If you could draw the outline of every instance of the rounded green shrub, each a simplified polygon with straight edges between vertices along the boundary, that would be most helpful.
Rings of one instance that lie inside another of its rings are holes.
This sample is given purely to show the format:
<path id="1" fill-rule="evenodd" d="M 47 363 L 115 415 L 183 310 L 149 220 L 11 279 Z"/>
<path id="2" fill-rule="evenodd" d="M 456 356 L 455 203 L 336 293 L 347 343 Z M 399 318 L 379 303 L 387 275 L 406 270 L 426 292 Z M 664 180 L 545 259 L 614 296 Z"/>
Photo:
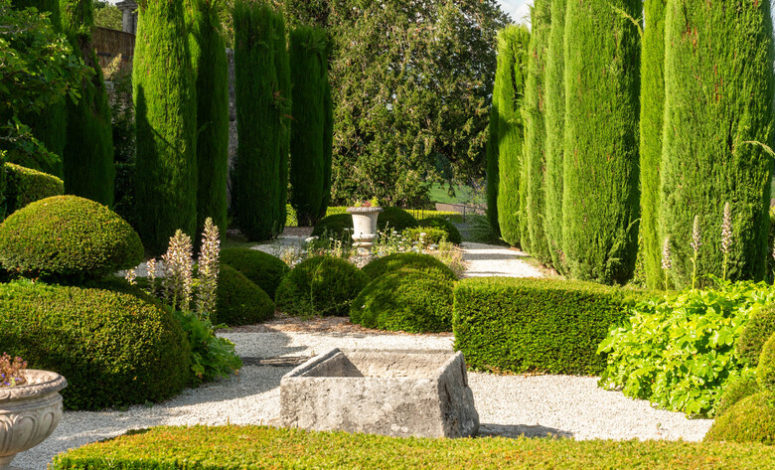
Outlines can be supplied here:
<path id="1" fill-rule="evenodd" d="M 408 212 L 400 208 L 394 207 L 385 207 L 378 217 L 378 230 L 383 231 L 386 229 L 393 230 L 400 232 L 408 228 L 417 227 L 418 223 L 417 219 Z"/>
<path id="2" fill-rule="evenodd" d="M 315 226 L 311 235 L 319 237 L 326 236 L 333 239 L 342 240 L 350 240 L 353 229 L 353 222 L 351 214 L 334 214 L 321 219 Z"/>
<path id="3" fill-rule="evenodd" d="M 411 253 L 398 253 L 373 260 L 364 267 L 363 271 L 369 279 L 373 280 L 387 273 L 409 268 L 410 269 L 422 271 L 434 271 L 439 273 L 450 280 L 455 280 L 458 278 L 451 269 L 438 259 L 430 255 Z"/>
<path id="4" fill-rule="evenodd" d="M 64 404 L 69 409 L 91 410 L 165 400 L 179 393 L 191 380 L 190 347 L 186 335 L 172 313 L 136 296 L 108 290 L 58 286 L 22 281 L 0 285 L 0 342 L 3 351 L 27 360 L 30 368 L 50 370 L 60 373 L 68 380 L 69 385 L 63 392 Z"/>
<path id="5" fill-rule="evenodd" d="M 759 389 L 755 373 L 749 373 L 736 378 L 729 381 L 725 387 L 716 410 L 716 416 L 722 415 L 738 402 L 745 398 L 757 393 Z"/>
<path id="6" fill-rule="evenodd" d="M 222 263 L 220 267 L 217 291 L 216 315 L 212 320 L 214 324 L 225 324 L 229 326 L 238 326 L 259 323 L 273 316 L 275 307 L 269 295 L 261 288 L 239 271 L 228 265 Z"/>
<path id="7" fill-rule="evenodd" d="M 6 163 L 4 166 L 6 174 L 6 213 L 10 214 L 26 206 L 31 203 L 45 198 L 64 194 L 64 184 L 62 180 L 55 176 L 11 163 Z"/>
<path id="8" fill-rule="evenodd" d="M 444 230 L 447 234 L 447 240 L 452 243 L 458 245 L 462 244 L 462 237 L 459 231 L 455 225 L 447 219 L 440 217 L 430 217 L 419 221 L 418 224 L 423 227 L 432 227 Z"/>
<path id="9" fill-rule="evenodd" d="M 57 196 L 35 202 L 13 214 L 0 225 L 0 262 L 5 269 L 26 277 L 65 278 L 97 278 L 117 270 L 134 267 L 143 260 L 143 246 L 138 235 L 130 225 L 119 216 L 101 204 L 74 196 Z"/>
<path id="10" fill-rule="evenodd" d="M 752 367 L 756 367 L 764 345 L 767 341 L 775 332 L 775 307 L 770 305 L 763 305 L 755 309 L 751 314 L 751 316 L 735 346 L 736 353 L 742 360 L 745 363 Z"/>
<path id="11" fill-rule="evenodd" d="M 319 315 L 324 316 L 347 316 L 352 301 L 368 282 L 366 275 L 359 269 L 345 260 L 328 256 L 320 256 L 308 259 L 299 264 L 284 277 L 277 290 L 276 299 L 278 310 L 290 315 L 303 316 Z"/>
<path id="12" fill-rule="evenodd" d="M 227 248 L 220 251 L 221 261 L 240 272 L 251 281 L 257 285 L 273 298 L 282 278 L 289 270 L 288 266 L 280 259 L 267 253 L 258 250 L 239 248 Z"/>
<path id="13" fill-rule="evenodd" d="M 762 390 L 771 391 L 775 392 L 775 335 L 772 335 L 763 346 L 756 371 L 758 384 Z"/>
<path id="14" fill-rule="evenodd" d="M 716 442 L 720 441 L 731 442 L 756 442 L 768 445 L 775 444 L 775 396 L 770 392 L 760 392 L 741 400 L 722 415 L 715 420 L 711 428 L 705 437 L 705 442 Z"/>
<path id="15" fill-rule="evenodd" d="M 408 228 L 401 233 L 407 239 L 413 242 L 422 242 L 423 247 L 433 244 L 438 244 L 444 241 L 448 241 L 448 233 L 442 229 L 434 227 L 419 226 L 419 227 Z"/>
<path id="16" fill-rule="evenodd" d="M 351 321 L 368 328 L 419 333 L 452 331 L 453 293 L 453 281 L 438 272 L 406 269 L 385 273 L 368 284 L 353 302 L 350 312 Z"/>

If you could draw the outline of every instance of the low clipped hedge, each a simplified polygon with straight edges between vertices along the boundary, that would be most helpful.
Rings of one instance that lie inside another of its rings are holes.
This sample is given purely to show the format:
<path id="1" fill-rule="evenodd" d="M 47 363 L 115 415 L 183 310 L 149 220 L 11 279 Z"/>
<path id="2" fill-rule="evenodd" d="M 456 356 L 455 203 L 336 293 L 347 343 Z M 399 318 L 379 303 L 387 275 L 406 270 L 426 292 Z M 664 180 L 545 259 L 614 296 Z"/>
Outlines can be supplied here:
<path id="1" fill-rule="evenodd" d="M 437 245 L 444 241 L 448 241 L 448 233 L 440 228 L 419 226 L 417 227 L 405 229 L 402 233 L 407 239 L 413 242 L 418 242 L 422 244 L 422 246 Z"/>
<path id="2" fill-rule="evenodd" d="M 741 400 L 716 419 L 705 437 L 705 442 L 717 442 L 760 443 L 768 445 L 775 445 L 775 394 L 770 391 L 757 393 Z"/>
<path id="3" fill-rule="evenodd" d="M 260 287 L 272 298 L 274 298 L 276 290 L 285 274 L 290 270 L 286 264 L 278 258 L 262 251 L 243 248 L 226 248 L 220 251 L 221 262 L 227 264 L 240 272 L 251 281 Z"/>
<path id="4" fill-rule="evenodd" d="M 429 217 L 419 221 L 419 226 L 424 227 L 432 227 L 443 230 L 447 235 L 447 241 L 457 245 L 462 244 L 462 238 L 461 234 L 455 225 L 448 220 L 442 217 Z"/>
<path id="5" fill-rule="evenodd" d="M 759 390 L 758 382 L 755 373 L 748 373 L 731 380 L 724 388 L 723 392 L 719 401 L 719 404 L 716 410 L 716 416 L 722 415 L 740 401 L 745 398 L 757 393 Z"/>
<path id="6" fill-rule="evenodd" d="M 401 232 L 406 229 L 416 227 L 418 226 L 418 222 L 408 211 L 395 207 L 385 207 L 378 217 L 378 230 L 383 231 L 387 229 L 390 230 L 396 230 L 397 232 Z"/>
<path id="7" fill-rule="evenodd" d="M 367 264 L 363 269 L 364 273 L 372 280 L 381 276 L 386 273 L 408 268 L 424 271 L 435 271 L 452 280 L 456 280 L 458 278 L 451 269 L 438 259 L 430 255 L 414 253 L 398 253 L 375 259 Z"/>
<path id="8" fill-rule="evenodd" d="M 452 332 L 453 280 L 437 272 L 403 269 L 386 273 L 370 282 L 352 303 L 350 317 L 352 322 L 370 328 L 418 333 Z"/>
<path id="9" fill-rule="evenodd" d="M 342 259 L 329 256 L 321 256 L 308 259 L 300 263 L 285 276 L 281 282 L 276 294 L 276 303 L 279 310 L 287 314 L 298 316 L 347 316 L 349 312 L 351 303 L 367 283 L 368 279 L 364 273 L 354 265 Z"/>
<path id="10" fill-rule="evenodd" d="M 11 163 L 6 163 L 4 166 L 6 174 L 6 190 L 5 194 L 6 202 L 6 213 L 10 214 L 22 208 L 35 201 L 64 194 L 64 182 L 59 178 L 52 175 Z"/>
<path id="11" fill-rule="evenodd" d="M 463 352 L 469 365 L 478 369 L 521 373 L 531 371 L 564 374 L 597 375 L 605 369 L 606 357 L 597 354 L 598 345 L 606 337 L 611 326 L 626 321 L 631 307 L 645 298 L 645 293 L 584 282 L 560 280 L 503 278 L 476 278 L 459 281 L 454 292 L 454 312 L 453 323 L 456 349 Z"/>
<path id="12" fill-rule="evenodd" d="M 274 316 L 275 306 L 272 300 L 266 292 L 240 272 L 223 262 L 220 266 L 217 290 L 216 311 L 215 318 L 211 319 L 214 324 L 225 324 L 229 326 L 239 326 L 260 323 Z"/>
<path id="13" fill-rule="evenodd" d="M 0 264 L 9 271 L 31 278 L 75 279 L 98 278 L 121 269 L 131 268 L 143 261 L 144 250 L 138 234 L 126 221 L 103 205 L 90 200 L 74 196 L 57 196 L 37 201 L 14 213 L 0 225 Z"/>
<path id="14" fill-rule="evenodd" d="M 351 214 L 338 214 L 330 215 L 320 220 L 313 229 L 312 236 L 321 237 L 326 236 L 333 239 L 346 240 L 350 240 L 353 229 L 353 222 Z"/>
<path id="15" fill-rule="evenodd" d="M 58 286 L 22 281 L 0 285 L 0 350 L 27 360 L 30 368 L 52 370 L 64 375 L 70 385 L 63 391 L 64 405 L 69 409 L 92 410 L 165 400 L 179 393 L 190 381 L 190 346 L 184 332 L 172 313 L 134 295 L 108 290 Z"/>
<path id="16" fill-rule="evenodd" d="M 775 392 L 775 335 L 772 335 L 763 346 L 756 372 L 757 379 L 760 389 L 768 391 Z"/>
<path id="17" fill-rule="evenodd" d="M 134 431 L 114 439 L 93 443 L 56 456 L 52 464 L 52 470 L 81 470 L 103 468 L 140 470 L 153 469 L 195 468 L 200 470 L 241 469 L 251 470 L 268 468 L 287 469 L 315 468 L 320 469 L 389 469 L 466 470 L 473 468 L 490 470 L 511 469 L 566 469 L 577 470 L 600 469 L 668 469 L 672 470 L 730 468 L 743 470 L 775 467 L 775 448 L 757 444 L 730 444 L 657 441 L 633 441 L 508 438 L 444 439 L 401 438 L 338 432 L 315 432 L 254 426 L 231 426 L 213 427 L 195 426 L 191 427 L 159 427 L 144 431 Z"/>
<path id="18" fill-rule="evenodd" d="M 758 366 L 760 356 L 765 343 L 775 332 L 775 306 L 769 305 L 763 305 L 755 309 L 751 314 L 751 316 L 735 346 L 735 351 L 742 361 L 752 367 Z"/>

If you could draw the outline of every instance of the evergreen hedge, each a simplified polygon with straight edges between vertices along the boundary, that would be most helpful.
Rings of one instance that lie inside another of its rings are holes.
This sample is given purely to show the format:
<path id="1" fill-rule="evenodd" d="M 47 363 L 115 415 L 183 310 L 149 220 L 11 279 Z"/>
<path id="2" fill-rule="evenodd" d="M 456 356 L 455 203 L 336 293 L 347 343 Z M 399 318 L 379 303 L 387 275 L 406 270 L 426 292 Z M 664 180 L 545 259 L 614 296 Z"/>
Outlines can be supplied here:
<path id="1" fill-rule="evenodd" d="M 498 60 L 493 96 L 493 101 L 497 115 L 496 120 L 497 130 L 490 131 L 497 136 L 498 180 L 497 212 L 501 236 L 510 245 L 515 246 L 520 243 L 520 182 L 522 174 L 523 145 L 524 141 L 522 116 L 520 111 L 525 91 L 524 87 L 527 71 L 527 52 L 531 34 L 525 26 L 508 26 L 498 34 Z"/>
<path id="2" fill-rule="evenodd" d="M 187 0 L 186 19 L 189 32 L 189 46 L 192 66 L 195 78 L 197 103 L 197 167 L 198 171 L 197 196 L 197 233 L 200 233 L 206 219 L 210 217 L 223 234 L 227 228 L 227 194 L 229 123 L 228 68 L 226 50 L 217 3 L 213 0 Z"/>
<path id="3" fill-rule="evenodd" d="M 591 0 L 583 2 L 573 1 L 568 3 L 565 22 L 565 76 L 566 106 L 563 211 L 563 246 L 570 273 L 574 278 L 594 280 L 605 283 L 626 283 L 633 275 L 637 251 L 639 208 L 638 169 L 638 142 L 640 39 L 638 27 L 630 20 L 641 16 L 642 4 L 640 0 Z"/>
<path id="4" fill-rule="evenodd" d="M 490 109 L 488 128 L 488 139 L 486 147 L 486 157 L 487 161 L 486 174 L 487 206 L 487 215 L 490 226 L 494 234 L 500 235 L 500 230 L 498 212 L 498 200 L 499 184 L 498 139 L 497 134 L 499 125 L 498 106 L 494 92 Z M 498 80 L 497 71 L 496 72 L 496 81 Z"/>
<path id="5" fill-rule="evenodd" d="M 288 213 L 287 209 L 289 200 L 288 194 L 290 153 L 291 119 L 292 105 L 292 91 L 290 61 L 285 20 L 282 14 L 274 17 L 276 34 L 274 35 L 275 65 L 278 77 L 278 86 L 277 104 L 282 110 L 280 131 L 278 135 L 279 143 L 278 147 L 279 159 L 279 183 L 276 187 L 277 192 L 276 199 L 275 227 L 279 235 L 285 229 Z"/>
<path id="6" fill-rule="evenodd" d="M 694 254 L 691 247 L 693 219 L 698 216 L 702 235 L 697 266 L 698 275 L 722 275 L 724 255 L 720 249 L 724 205 L 730 202 L 732 217 L 732 241 L 728 267 L 728 279 L 763 279 L 766 265 L 772 159 L 761 145 L 773 146 L 773 98 L 775 87 L 772 66 L 774 59 L 770 2 L 733 0 L 720 5 L 699 0 L 670 0 L 667 6 L 665 33 L 666 54 L 665 67 L 665 117 L 661 169 L 661 239 L 669 238 L 672 261 L 671 277 L 676 287 L 691 286 Z"/>
<path id="7" fill-rule="evenodd" d="M 232 267 L 240 272 L 251 281 L 261 288 L 272 298 L 274 298 L 275 292 L 281 281 L 283 276 L 290 270 L 286 264 L 280 259 L 267 253 L 257 250 L 245 248 L 226 248 L 221 250 L 220 255 L 220 261 Z"/>
<path id="8" fill-rule="evenodd" d="M 191 65 L 184 16 L 184 7 L 181 1 L 160 1 L 139 0 L 138 5 L 138 23 L 133 64 L 133 92 L 136 126 L 136 209 L 138 230 L 148 250 L 153 253 L 165 252 L 170 238 L 178 228 L 189 234 L 196 233 L 197 216 L 196 87 Z"/>
<path id="9" fill-rule="evenodd" d="M 323 145 L 324 157 L 324 178 L 323 199 L 318 217 L 325 217 L 329 205 L 331 201 L 332 180 L 333 152 L 334 124 L 334 112 L 331 85 L 329 81 L 328 74 L 326 74 L 324 88 L 324 135 L 323 133 L 324 141 Z M 325 55 L 328 56 L 328 50 Z"/>
<path id="10" fill-rule="evenodd" d="M 522 182 L 526 190 L 525 221 L 529 238 L 527 245 L 532 255 L 543 262 L 549 262 L 551 258 L 544 228 L 545 199 L 546 138 L 545 115 L 546 111 L 545 70 L 551 24 L 551 0 L 535 0 L 531 17 L 531 37 L 528 55 L 528 70 L 523 108 L 523 118 L 525 125 L 525 145 L 524 150 L 527 180 Z"/>
<path id="11" fill-rule="evenodd" d="M 225 263 L 221 263 L 218 278 L 216 311 L 212 323 L 217 324 L 225 324 L 231 327 L 261 323 L 274 315 L 275 306 L 269 294 L 239 271 Z"/>
<path id="12" fill-rule="evenodd" d="M 6 162 L 4 175 L 0 175 L 0 182 L 5 177 L 5 214 L 9 215 L 33 202 L 50 197 L 64 194 L 64 182 L 55 176 Z M 0 201 L 3 197 L 2 190 L 2 183 L 0 183 Z"/>
<path id="13" fill-rule="evenodd" d="M 111 112 L 103 76 L 91 38 L 94 25 L 94 8 L 92 0 L 60 0 L 62 29 L 67 35 L 75 51 L 80 52 L 84 63 L 92 69 L 93 75 L 82 82 L 80 90 L 80 98 L 76 101 L 66 99 L 67 121 L 66 141 L 62 155 L 63 159 L 65 189 L 66 193 L 88 198 L 106 205 L 112 206 L 114 199 L 114 187 L 115 171 L 113 159 L 114 153 Z"/>

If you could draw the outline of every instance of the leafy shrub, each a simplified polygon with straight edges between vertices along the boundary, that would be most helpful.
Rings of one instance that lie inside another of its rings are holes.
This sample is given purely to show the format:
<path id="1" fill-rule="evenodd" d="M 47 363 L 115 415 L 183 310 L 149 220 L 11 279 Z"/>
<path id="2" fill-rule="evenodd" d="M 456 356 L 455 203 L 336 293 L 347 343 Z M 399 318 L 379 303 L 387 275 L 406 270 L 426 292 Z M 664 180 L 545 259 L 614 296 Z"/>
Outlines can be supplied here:
<path id="1" fill-rule="evenodd" d="M 334 214 L 326 217 L 319 221 L 315 226 L 312 233 L 312 236 L 322 237 L 326 236 L 330 238 L 346 241 L 350 241 L 353 228 L 353 222 L 351 214 Z"/>
<path id="2" fill-rule="evenodd" d="M 645 297 L 645 293 L 610 287 L 585 282 L 543 279 L 481 278 L 462 280 L 455 288 L 454 318 L 455 348 L 463 352 L 469 365 L 479 369 L 516 372 L 537 371 L 562 374 L 597 374 L 605 368 L 605 357 L 597 354 L 597 346 L 605 337 L 611 327 L 625 321 L 632 306 Z"/>
<path id="3" fill-rule="evenodd" d="M 258 250 L 239 248 L 226 248 L 221 250 L 220 255 L 221 261 L 242 273 L 246 277 L 265 291 L 269 296 L 273 298 L 282 278 L 289 270 L 288 266 L 280 259 L 276 257 Z"/>
<path id="4" fill-rule="evenodd" d="M 212 321 L 217 324 L 221 323 L 231 326 L 236 326 L 259 323 L 273 316 L 275 307 L 269 295 L 240 272 L 228 265 L 221 263 L 217 289 L 216 314 Z"/>
<path id="5" fill-rule="evenodd" d="M 6 179 L 6 213 L 10 214 L 26 206 L 31 203 L 41 199 L 64 194 L 64 182 L 58 177 L 10 163 L 5 163 Z"/>
<path id="6" fill-rule="evenodd" d="M 419 226 L 412 228 L 405 229 L 402 233 L 405 237 L 415 243 L 419 243 L 423 246 L 433 245 L 437 245 L 443 241 L 447 241 L 447 232 L 440 228 Z"/>
<path id="7" fill-rule="evenodd" d="M 452 331 L 452 326 L 453 280 L 437 271 L 420 271 L 408 269 L 389 272 L 371 281 L 361 292 L 351 305 L 350 316 L 352 322 L 370 328 L 418 333 Z"/>
<path id="8" fill-rule="evenodd" d="M 143 261 L 143 247 L 138 235 L 131 226 L 105 206 L 89 200 L 73 196 L 58 196 L 37 201 L 14 213 L 0 225 L 0 263 L 7 269 L 26 277 L 67 278 L 97 278 L 120 269 L 133 267 Z"/>
<path id="9" fill-rule="evenodd" d="M 758 392 L 759 388 L 756 376 L 755 370 L 749 368 L 743 375 L 730 379 L 724 389 L 719 402 L 716 412 L 717 416 L 723 415 L 724 413 L 741 400 Z"/>
<path id="10" fill-rule="evenodd" d="M 608 365 L 601 378 L 601 385 L 609 389 L 621 388 L 627 396 L 648 400 L 652 403 L 670 410 L 685 412 L 689 415 L 714 415 L 722 392 L 728 380 L 743 372 L 745 366 L 736 356 L 734 348 L 754 307 L 772 302 L 775 298 L 770 286 L 763 283 L 742 282 L 738 283 L 723 283 L 720 288 L 704 291 L 693 290 L 639 304 L 627 324 L 612 330 L 600 347 L 600 351 L 608 354 Z"/>
<path id="11" fill-rule="evenodd" d="M 200 319 L 195 313 L 177 311 L 176 316 L 186 334 L 191 347 L 190 361 L 192 374 L 200 381 L 205 382 L 228 376 L 242 367 L 242 362 L 235 352 L 234 344 L 224 338 L 220 338 L 215 335 L 212 324 L 207 320 Z"/>
<path id="12" fill-rule="evenodd" d="M 741 400 L 716 419 L 705 437 L 705 442 L 739 442 L 743 443 L 756 442 L 768 445 L 775 445 L 775 395 L 771 392 L 760 392 Z"/>
<path id="13" fill-rule="evenodd" d="M 56 286 L 22 281 L 0 285 L 0 344 L 5 352 L 26 358 L 31 368 L 53 370 L 66 377 L 70 386 L 63 391 L 64 405 L 70 409 L 98 409 L 165 400 L 179 393 L 190 380 L 190 345 L 179 323 L 169 311 L 129 294 L 106 290 Z"/>
<path id="14" fill-rule="evenodd" d="M 378 230 L 383 231 L 387 229 L 401 232 L 408 228 L 410 228 L 418 226 L 418 221 L 408 212 L 402 209 L 395 207 L 385 207 L 378 217 Z"/>
<path id="15" fill-rule="evenodd" d="M 764 345 L 775 331 L 775 307 L 768 305 L 762 305 L 753 310 L 749 320 L 742 331 L 741 335 L 735 346 L 736 353 L 743 363 L 753 367 L 757 366 Z"/>
<path id="16" fill-rule="evenodd" d="M 386 273 L 408 268 L 424 271 L 435 271 L 452 280 L 456 280 L 457 277 L 452 270 L 443 263 L 434 257 L 429 255 L 413 253 L 397 253 L 370 261 L 363 269 L 363 272 L 372 280 Z"/>
<path id="17" fill-rule="evenodd" d="M 328 316 L 345 316 L 349 314 L 350 304 L 367 283 L 367 277 L 362 271 L 345 260 L 328 256 L 320 256 L 307 259 L 299 264 L 284 277 L 276 292 L 276 302 L 279 310 L 290 315 L 307 316 L 317 315 Z"/>
<path id="18" fill-rule="evenodd" d="M 447 240 L 452 243 L 458 245 L 462 243 L 462 238 L 460 232 L 454 224 L 448 220 L 442 217 L 428 217 L 430 218 L 423 219 L 419 221 L 419 225 L 423 227 L 433 227 L 444 230 L 447 235 Z"/>

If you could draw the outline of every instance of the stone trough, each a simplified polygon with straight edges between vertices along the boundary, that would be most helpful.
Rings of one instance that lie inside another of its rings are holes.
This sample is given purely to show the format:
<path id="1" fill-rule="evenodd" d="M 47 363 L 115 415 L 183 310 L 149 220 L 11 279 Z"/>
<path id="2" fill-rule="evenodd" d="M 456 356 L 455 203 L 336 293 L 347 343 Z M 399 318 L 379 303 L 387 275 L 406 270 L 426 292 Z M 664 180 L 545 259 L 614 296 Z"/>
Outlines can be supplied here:
<path id="1" fill-rule="evenodd" d="M 282 421 L 284 426 L 321 431 L 335 430 L 402 437 L 465 437 L 475 435 L 479 427 L 479 417 L 474 405 L 473 394 L 467 383 L 465 362 L 462 353 L 451 353 L 447 351 L 413 351 L 341 350 L 337 348 L 315 357 L 285 375 L 281 382 Z"/>

